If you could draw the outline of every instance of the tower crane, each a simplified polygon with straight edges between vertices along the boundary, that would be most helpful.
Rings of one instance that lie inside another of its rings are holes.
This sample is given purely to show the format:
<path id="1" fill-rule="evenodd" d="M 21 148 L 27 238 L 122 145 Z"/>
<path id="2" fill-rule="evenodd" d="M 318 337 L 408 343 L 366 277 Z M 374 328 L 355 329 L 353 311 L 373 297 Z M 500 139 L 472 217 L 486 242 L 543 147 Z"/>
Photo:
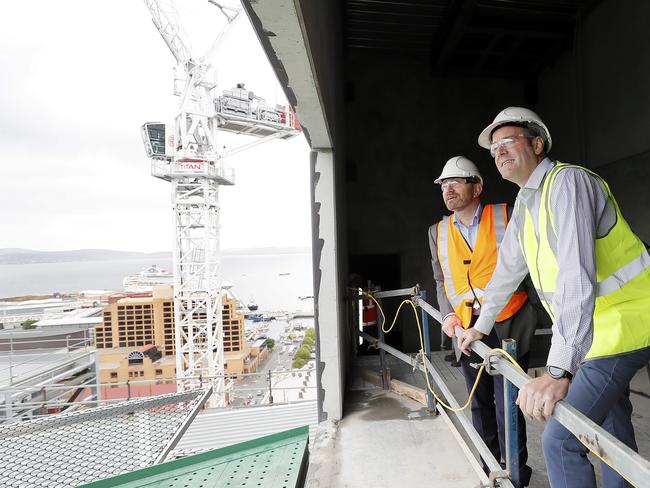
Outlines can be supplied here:
<path id="1" fill-rule="evenodd" d="M 212 406 L 225 406 L 227 385 L 224 374 L 219 231 L 219 185 L 234 185 L 234 171 L 222 162 L 225 157 L 271 139 L 293 137 L 301 131 L 291 107 L 269 107 L 264 100 L 245 89 L 242 83 L 216 97 L 216 77 L 211 58 L 227 30 L 244 17 L 240 9 L 227 8 L 214 0 L 208 0 L 226 17 L 227 23 L 206 54 L 199 58 L 193 56 L 185 35 L 176 20 L 177 15 L 173 8 L 164 7 L 161 0 L 144 0 L 154 24 L 176 60 L 174 92 L 180 99 L 173 126 L 157 122 L 145 123 L 142 128 L 145 149 L 151 160 L 152 175 L 171 182 L 175 241 L 173 254 L 176 373 L 179 388 L 191 388 L 208 379 L 213 382 Z M 229 154 L 220 154 L 217 144 L 218 130 L 254 136 L 258 139 L 233 149 Z"/>

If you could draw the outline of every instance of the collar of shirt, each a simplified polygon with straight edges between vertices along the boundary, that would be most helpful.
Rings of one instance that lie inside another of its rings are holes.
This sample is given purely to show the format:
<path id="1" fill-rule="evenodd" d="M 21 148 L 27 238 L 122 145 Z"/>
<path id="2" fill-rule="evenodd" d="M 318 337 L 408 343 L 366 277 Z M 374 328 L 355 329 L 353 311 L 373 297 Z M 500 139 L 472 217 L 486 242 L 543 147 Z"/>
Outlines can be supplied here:
<path id="1" fill-rule="evenodd" d="M 549 169 L 553 167 L 554 163 L 547 157 L 540 162 L 531 175 L 526 183 L 523 188 L 538 190 L 539 189 L 546 174 Z"/>
<path id="2" fill-rule="evenodd" d="M 475 211 L 472 222 L 470 225 L 466 225 L 462 223 L 459 219 L 455 218 L 454 217 L 453 223 L 459 228 L 463 227 L 467 229 L 467 228 L 474 227 L 478 226 L 478 224 L 482 211 L 482 205 L 480 202 Z"/>
<path id="3" fill-rule="evenodd" d="M 480 202 L 477 207 L 471 224 L 467 225 L 463 224 L 458 218 L 454 218 L 453 223 L 461 233 L 469 245 L 473 249 L 475 242 L 480 218 L 482 211 L 482 205 Z"/>

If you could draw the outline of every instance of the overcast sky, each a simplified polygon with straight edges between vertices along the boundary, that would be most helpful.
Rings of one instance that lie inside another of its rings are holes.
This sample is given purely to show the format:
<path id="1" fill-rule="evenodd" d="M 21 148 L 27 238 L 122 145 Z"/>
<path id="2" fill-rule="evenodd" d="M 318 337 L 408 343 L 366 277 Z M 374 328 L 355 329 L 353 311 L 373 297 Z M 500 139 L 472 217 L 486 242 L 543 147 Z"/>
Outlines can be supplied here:
<path id="1" fill-rule="evenodd" d="M 96 248 L 151 252 L 172 250 L 173 240 L 170 184 L 150 176 L 150 162 L 145 156 L 139 128 L 146 121 L 172 120 L 178 100 L 172 93 L 174 59 L 158 33 L 143 2 L 131 0 L 68 0 L 64 2 L 38 1 L 9 3 L 0 17 L 0 171 L 0 248 L 10 247 L 49 250 Z M 308 147 L 302 135 L 287 141 L 271 141 L 226 160 L 236 170 L 236 186 L 220 187 L 221 247 L 310 246 L 309 179 Z M 271 103 L 285 103 L 285 98 L 246 18 L 229 35 L 217 53 L 219 92 L 241 82 Z M 183 0 L 179 13 L 196 55 L 203 55 L 223 23 L 223 16 L 205 0 Z M 222 138 L 220 143 L 232 148 L 251 140 L 244 136 Z"/>

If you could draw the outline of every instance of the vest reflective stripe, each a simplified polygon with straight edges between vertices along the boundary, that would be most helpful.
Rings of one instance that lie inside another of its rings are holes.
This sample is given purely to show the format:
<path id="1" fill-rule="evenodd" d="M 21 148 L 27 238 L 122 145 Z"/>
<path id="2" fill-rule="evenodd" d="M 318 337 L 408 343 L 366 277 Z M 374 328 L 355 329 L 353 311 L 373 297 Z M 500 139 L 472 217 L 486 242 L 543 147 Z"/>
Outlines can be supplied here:
<path id="1" fill-rule="evenodd" d="M 504 204 L 498 205 L 486 205 L 482 211 L 474 250 L 471 249 L 460 232 L 454 224 L 454 216 L 444 217 L 437 227 L 437 238 L 438 258 L 443 272 L 445 291 L 448 299 L 465 328 L 470 326 L 475 299 L 481 304 L 485 291 L 485 287 L 489 281 L 496 265 L 498 248 L 505 233 L 507 222 L 507 210 Z M 516 292 L 497 318 L 498 322 L 504 321 L 518 311 L 528 298 L 524 292 Z"/>
<path id="2" fill-rule="evenodd" d="M 447 250 L 448 248 L 449 235 L 447 230 L 451 219 L 447 216 L 444 216 L 442 220 L 437 225 L 437 247 L 438 259 L 443 272 L 445 292 L 453 308 L 456 308 L 456 303 L 463 298 L 457 298 L 459 295 L 455 289 L 451 274 L 447 252 L 441 252 L 441 250 Z"/>
<path id="3" fill-rule="evenodd" d="M 607 184 L 599 176 L 587 169 L 557 162 L 555 167 L 549 170 L 542 184 L 541 199 L 538 209 L 528 207 L 518 201 L 517 217 L 520 222 L 518 240 L 535 286 L 544 306 L 554 320 L 553 299 L 557 289 L 558 265 L 556 257 L 558 246 L 574 244 L 558 242 L 555 220 L 550 202 L 553 186 L 560 171 L 567 168 L 577 168 L 587 172 L 593 176 L 607 196 L 608 204 L 612 204 L 616 213 L 616 219 L 605 234 L 596 238 L 595 245 L 596 278 L 593 340 L 586 359 L 619 354 L 650 346 L 650 257 L 642 243 L 628 226 Z M 537 226 L 533 225 L 535 211 L 537 215 Z"/>
<path id="4" fill-rule="evenodd" d="M 596 290 L 596 296 L 605 296 L 616 291 L 621 289 L 624 284 L 627 283 L 650 266 L 650 255 L 646 251 L 601 282 L 597 283 Z M 536 291 L 540 297 L 543 293 L 547 300 L 552 303 L 554 292 L 537 288 Z"/>
<path id="5" fill-rule="evenodd" d="M 541 298 L 543 292 L 545 299 L 548 303 L 552 303 L 554 296 L 554 292 L 551 292 L 537 288 L 534 289 Z M 544 305 L 544 300 L 542 302 Z"/>
<path id="6" fill-rule="evenodd" d="M 636 258 L 625 265 L 608 277 L 597 284 L 596 296 L 605 296 L 622 288 L 623 286 L 645 270 L 645 269 L 650 267 L 650 256 L 646 250 Z"/>
<path id="7" fill-rule="evenodd" d="M 517 201 L 516 210 L 518 212 L 519 232 L 518 236 L 521 250 L 527 263 L 531 279 L 534 285 L 542 303 L 545 307 L 551 318 L 553 318 L 553 312 L 548 304 L 552 303 L 553 295 L 556 286 L 557 266 L 557 262 L 553 255 L 553 259 L 549 260 L 547 255 L 543 252 L 544 264 L 549 268 L 546 273 L 541 273 L 539 267 L 539 257 L 540 249 L 538 245 L 539 238 L 537 229 L 535 229 L 531 212 L 525 205 Z"/>

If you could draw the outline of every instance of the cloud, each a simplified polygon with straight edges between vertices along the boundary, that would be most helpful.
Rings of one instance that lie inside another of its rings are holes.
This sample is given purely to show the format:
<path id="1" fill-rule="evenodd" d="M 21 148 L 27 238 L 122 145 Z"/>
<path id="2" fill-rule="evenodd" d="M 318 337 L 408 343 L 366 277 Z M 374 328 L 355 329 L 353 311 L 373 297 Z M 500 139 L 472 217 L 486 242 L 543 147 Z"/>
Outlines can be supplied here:
<path id="1" fill-rule="evenodd" d="M 145 156 L 139 128 L 146 121 L 171 120 L 179 100 L 171 94 L 174 60 L 152 22 L 143 3 L 121 0 L 109 4 L 89 1 L 69 1 L 64 4 L 40 0 L 32 3 L 14 2 L 0 21 L 0 61 L 4 69 L 0 82 L 0 148 L 4 157 L 0 170 L 0 208 L 3 230 L 0 236 L 0 247 L 22 247 L 47 250 L 77 249 L 85 247 L 145 251 L 172 249 L 171 185 L 150 176 L 150 164 Z M 229 162 L 237 170 L 237 186 L 221 188 L 221 247 L 310 245 L 309 218 L 308 146 L 303 140 L 274 141 L 232 158 Z M 283 95 L 246 19 L 217 52 L 216 63 L 221 90 L 241 81 L 271 102 L 284 102 Z M 213 7 L 204 2 L 184 2 L 185 24 L 201 54 L 222 21 Z M 241 142 L 223 136 L 222 142 L 230 147 Z"/>

